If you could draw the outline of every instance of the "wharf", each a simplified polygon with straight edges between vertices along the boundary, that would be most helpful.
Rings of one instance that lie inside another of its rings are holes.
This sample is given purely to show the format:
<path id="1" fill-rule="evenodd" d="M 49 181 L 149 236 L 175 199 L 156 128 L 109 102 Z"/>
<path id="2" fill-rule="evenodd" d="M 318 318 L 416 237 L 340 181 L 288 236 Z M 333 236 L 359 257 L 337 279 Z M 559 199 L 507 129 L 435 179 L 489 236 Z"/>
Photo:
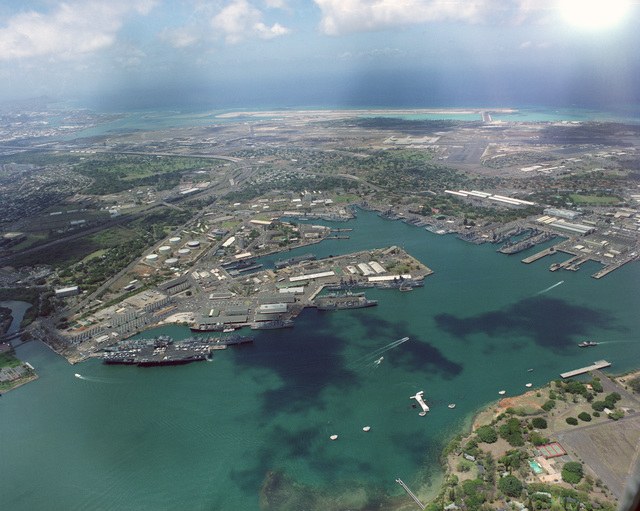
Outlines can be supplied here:
<path id="1" fill-rule="evenodd" d="M 555 253 L 556 251 L 554 247 L 550 247 L 538 253 L 537 253 L 522 260 L 523 263 L 528 264 L 529 264 L 538 260 L 548 255 Z"/>
<path id="2" fill-rule="evenodd" d="M 578 261 L 580 261 L 584 257 L 577 255 L 561 263 L 555 263 L 551 265 L 550 270 L 551 271 L 553 272 L 558 270 L 559 269 L 563 269 L 567 268 L 572 265 L 576 266 L 580 264 Z"/>
<path id="3" fill-rule="evenodd" d="M 599 279 L 605 276 L 609 273 L 619 268 L 634 259 L 631 257 L 629 257 L 617 263 L 608 265 L 603 268 L 591 276 L 592 278 Z"/>
<path id="4" fill-rule="evenodd" d="M 596 362 L 595 362 L 590 366 L 585 367 L 581 368 L 571 371 L 559 374 L 563 380 L 564 379 L 570 378 L 578 375 L 586 373 L 593 370 L 597 370 L 611 366 L 611 364 L 605 360 L 601 360 Z"/>

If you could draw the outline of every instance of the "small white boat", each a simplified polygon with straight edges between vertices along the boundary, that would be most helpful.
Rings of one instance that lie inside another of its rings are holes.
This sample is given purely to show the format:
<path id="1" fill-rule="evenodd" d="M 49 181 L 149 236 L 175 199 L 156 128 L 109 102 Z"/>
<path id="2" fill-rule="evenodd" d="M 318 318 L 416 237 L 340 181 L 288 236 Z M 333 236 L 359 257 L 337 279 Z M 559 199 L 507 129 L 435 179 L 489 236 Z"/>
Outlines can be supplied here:
<path id="1" fill-rule="evenodd" d="M 81 375 L 79 373 L 75 373 L 74 377 L 75 376 L 77 378 L 81 378 Z"/>
<path id="2" fill-rule="evenodd" d="M 457 406 L 454 404 L 450 404 L 449 403 L 448 408 L 453 409 Z"/>
<path id="3" fill-rule="evenodd" d="M 525 387 L 530 388 L 532 387 L 532 383 L 527 383 L 525 386 Z"/>
<path id="4" fill-rule="evenodd" d="M 330 437 L 331 440 L 336 440 L 338 437 L 338 435 L 336 434 L 332 435 Z"/>
<path id="5" fill-rule="evenodd" d="M 507 392 L 504 390 L 502 390 L 498 392 L 499 395 L 503 395 Z"/>
<path id="6" fill-rule="evenodd" d="M 366 426 L 362 428 L 364 432 L 366 432 L 370 431 L 371 427 L 370 429 L 370 426 Z"/>

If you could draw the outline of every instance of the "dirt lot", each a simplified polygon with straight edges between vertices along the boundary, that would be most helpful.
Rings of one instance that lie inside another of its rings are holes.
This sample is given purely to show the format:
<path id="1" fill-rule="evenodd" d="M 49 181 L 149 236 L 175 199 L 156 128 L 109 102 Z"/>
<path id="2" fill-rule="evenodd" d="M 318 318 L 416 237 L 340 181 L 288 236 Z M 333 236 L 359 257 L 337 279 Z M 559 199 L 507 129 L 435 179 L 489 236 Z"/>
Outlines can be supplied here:
<path id="1" fill-rule="evenodd" d="M 600 478 L 619 500 L 623 497 L 625 482 L 637 463 L 640 452 L 640 414 L 635 414 L 619 420 L 588 426 L 578 427 L 571 430 L 558 433 L 556 438 L 572 457 L 585 465 L 587 473 L 591 473 L 594 479 Z"/>

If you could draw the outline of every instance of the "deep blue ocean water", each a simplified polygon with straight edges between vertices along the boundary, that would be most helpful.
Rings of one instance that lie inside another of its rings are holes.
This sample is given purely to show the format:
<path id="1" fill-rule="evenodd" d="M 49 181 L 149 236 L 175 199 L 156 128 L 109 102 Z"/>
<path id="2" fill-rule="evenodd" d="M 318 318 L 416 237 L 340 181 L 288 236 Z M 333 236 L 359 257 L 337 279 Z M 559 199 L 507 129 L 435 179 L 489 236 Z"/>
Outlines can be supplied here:
<path id="1" fill-rule="evenodd" d="M 600 266 L 590 262 L 577 272 L 549 272 L 549 265 L 566 257 L 559 253 L 527 266 L 520 261 L 547 244 L 512 257 L 497 253 L 494 244 L 478 246 L 361 211 L 357 219 L 346 224 L 325 224 L 353 228 L 350 240 L 332 240 L 286 253 L 291 256 L 312 252 L 321 257 L 396 244 L 434 270 L 424 287 L 405 293 L 389 290 L 369 290 L 366 295 L 380 302 L 374 308 L 323 313 L 313 310 L 303 311 L 292 330 L 253 332 L 255 343 L 215 353 L 213 361 L 176 367 L 148 368 L 103 365 L 96 359 L 72 366 L 37 341 L 18 348 L 19 356 L 34 366 L 41 378 L 0 397 L 0 443 L 2 450 L 0 501 L 9 510 L 71 510 L 102 509 L 144 510 L 173 509 L 258 510 L 260 490 L 268 473 L 276 471 L 291 477 L 270 488 L 296 499 L 289 509 L 356 509 L 365 502 L 374 503 L 384 494 L 403 495 L 395 480 L 399 476 L 426 501 L 438 485 L 440 470 L 437 458 L 444 444 L 469 425 L 473 414 L 498 398 L 500 388 L 515 396 L 525 391 L 525 384 L 543 385 L 565 371 L 605 359 L 612 363 L 610 373 L 622 373 L 640 365 L 639 266 L 633 262 L 599 280 L 589 278 Z M 422 389 L 432 411 L 421 419 L 409 397 Z M 189 335 L 188 328 L 173 326 L 143 333 L 146 338 L 161 332 L 180 338 Z M 576 345 L 583 340 L 598 340 L 597 348 L 581 349 Z M 393 342 L 406 336 L 411 340 L 396 346 Z"/>

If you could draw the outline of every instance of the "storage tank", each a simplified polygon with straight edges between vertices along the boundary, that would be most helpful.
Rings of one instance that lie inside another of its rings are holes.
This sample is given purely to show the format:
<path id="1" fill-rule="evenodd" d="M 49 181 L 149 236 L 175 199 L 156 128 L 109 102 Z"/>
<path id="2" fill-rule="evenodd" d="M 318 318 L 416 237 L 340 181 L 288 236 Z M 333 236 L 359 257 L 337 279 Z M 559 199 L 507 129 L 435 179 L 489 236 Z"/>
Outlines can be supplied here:
<path id="1" fill-rule="evenodd" d="M 175 265 L 178 263 L 178 259 L 176 258 L 168 258 L 165 262 L 166 265 L 170 266 Z"/>
<path id="2" fill-rule="evenodd" d="M 158 255 L 156 254 L 150 254 L 146 256 L 146 260 L 152 262 L 157 261 L 158 259 Z"/>
<path id="3" fill-rule="evenodd" d="M 193 241 L 188 242 L 188 246 L 192 248 L 196 248 L 200 246 L 200 241 L 195 240 Z"/>
<path id="4" fill-rule="evenodd" d="M 158 250 L 161 254 L 165 254 L 171 251 L 171 247 L 167 246 L 161 246 Z"/>
<path id="5" fill-rule="evenodd" d="M 185 256 L 190 254 L 192 252 L 187 248 L 183 248 L 185 249 L 180 249 L 178 252 L 179 256 Z"/>
<path id="6" fill-rule="evenodd" d="M 169 239 L 170 244 L 176 244 L 180 242 L 181 240 L 181 238 L 179 237 L 173 237 Z"/>

